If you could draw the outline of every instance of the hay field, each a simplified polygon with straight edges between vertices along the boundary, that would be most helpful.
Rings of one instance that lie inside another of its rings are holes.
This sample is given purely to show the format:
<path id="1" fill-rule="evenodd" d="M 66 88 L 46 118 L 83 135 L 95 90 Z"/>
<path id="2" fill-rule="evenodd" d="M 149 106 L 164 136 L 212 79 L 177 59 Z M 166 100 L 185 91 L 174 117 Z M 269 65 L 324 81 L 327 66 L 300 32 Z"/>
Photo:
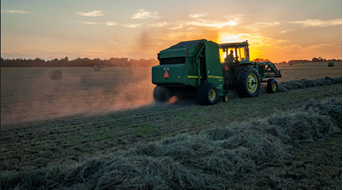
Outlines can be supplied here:
<path id="1" fill-rule="evenodd" d="M 110 68 L 95 72 L 93 68 L 59 68 L 63 73 L 63 80 L 50 80 L 48 74 L 51 68 L 14 68 L 8 69 L 2 79 L 18 78 L 6 86 L 9 90 L 4 95 L 2 86 L 1 162 L 2 174 L 1 185 L 2 189 L 87 189 L 205 189 L 291 189 L 341 189 L 342 166 L 341 117 L 342 83 L 290 90 L 273 94 L 266 94 L 264 85 L 261 92 L 257 98 L 239 98 L 233 97 L 226 103 L 220 102 L 212 106 L 200 106 L 194 101 L 183 102 L 179 101 L 163 105 L 152 103 L 152 94 L 153 86 L 150 81 L 150 68 L 133 68 Z M 342 77 L 341 68 L 335 62 L 335 67 L 326 70 L 320 65 L 307 65 L 309 69 L 295 69 L 295 65 L 285 68 L 283 78 L 293 72 L 292 80 L 307 78 L 302 76 L 307 73 L 310 79 L 329 77 Z M 44 105 L 52 109 L 43 110 L 38 106 L 35 112 L 29 110 L 37 104 Z M 14 109 L 11 116 L 4 118 L 3 109 Z M 126 88 L 133 85 L 132 80 L 141 82 L 134 88 Z M 119 79 L 124 85 L 118 86 Z M 58 93 L 55 100 L 51 97 Z M 20 98 L 26 98 L 26 104 Z"/>
<path id="2" fill-rule="evenodd" d="M 342 62 L 334 62 L 334 67 L 328 67 L 328 62 L 313 62 L 307 63 L 305 62 L 304 64 L 298 63 L 292 65 L 286 64 L 275 64 L 278 69 L 284 69 L 282 73 L 282 78 L 280 79 L 276 79 L 280 82 L 283 82 L 293 80 L 308 79 L 312 79 L 323 78 L 327 76 L 332 77 L 337 77 L 342 76 Z"/>
<path id="3" fill-rule="evenodd" d="M 64 67 L 59 68 L 63 73 L 63 78 L 60 80 L 49 80 L 49 71 L 55 68 L 1 68 L 1 124 L 15 123 L 29 121 L 41 120 L 81 114 L 84 115 L 94 115 L 113 111 L 139 107 L 148 105 L 153 103 L 152 94 L 154 86 L 151 82 L 151 68 L 130 68 L 110 67 L 104 68 L 99 72 L 95 72 L 93 68 L 89 67 Z M 295 64 L 291 66 L 284 64 L 277 65 L 278 69 L 284 68 L 283 77 L 277 81 L 282 82 L 290 80 L 323 78 L 327 76 L 334 77 L 342 76 L 342 66 L 341 62 L 336 62 L 334 67 L 327 67 L 327 63 L 315 63 Z"/>

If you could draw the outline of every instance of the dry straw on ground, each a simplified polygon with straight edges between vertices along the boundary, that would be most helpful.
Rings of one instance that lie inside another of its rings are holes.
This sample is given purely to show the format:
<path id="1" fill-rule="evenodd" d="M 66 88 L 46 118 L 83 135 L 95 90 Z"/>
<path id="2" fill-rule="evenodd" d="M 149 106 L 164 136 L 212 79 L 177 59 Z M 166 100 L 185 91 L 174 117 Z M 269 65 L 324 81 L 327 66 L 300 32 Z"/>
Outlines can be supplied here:
<path id="1" fill-rule="evenodd" d="M 2 173 L 1 184 L 3 189 L 49 189 L 53 188 L 60 189 L 224 189 L 234 187 L 239 188 L 250 183 L 249 178 L 254 177 L 256 172 L 267 163 L 277 163 L 282 159 L 291 157 L 289 150 L 303 142 L 314 141 L 333 134 L 341 133 L 342 109 L 341 100 L 331 99 L 320 103 L 310 100 L 300 111 L 280 112 L 266 118 L 242 123 L 229 123 L 226 127 L 205 130 L 198 135 L 191 135 L 183 134 L 156 142 L 140 145 L 130 150 L 93 158 L 77 165 L 53 166 L 48 168 L 36 170 L 15 172 L 8 172 Z"/>

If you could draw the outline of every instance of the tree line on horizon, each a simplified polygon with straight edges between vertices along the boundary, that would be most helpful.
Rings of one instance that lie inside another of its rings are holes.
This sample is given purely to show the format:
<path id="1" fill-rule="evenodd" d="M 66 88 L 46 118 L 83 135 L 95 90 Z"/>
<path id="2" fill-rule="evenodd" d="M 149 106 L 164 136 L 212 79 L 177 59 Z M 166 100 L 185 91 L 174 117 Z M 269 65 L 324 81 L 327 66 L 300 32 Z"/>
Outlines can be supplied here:
<path id="1" fill-rule="evenodd" d="M 102 60 L 98 58 L 93 59 L 85 58 L 78 58 L 73 60 L 69 60 L 68 57 L 63 58 L 59 59 L 55 58 L 55 59 L 45 61 L 45 60 L 39 58 L 33 59 L 3 59 L 1 56 L 1 64 L 0 62 L 1 67 L 92 67 L 95 65 L 101 65 L 105 66 L 106 65 L 112 67 L 148 67 L 158 65 L 158 60 L 154 59 L 141 59 L 135 60 L 137 59 L 119 58 L 114 58 L 106 59 Z"/>
<path id="2" fill-rule="evenodd" d="M 159 64 L 159 61 L 155 59 L 141 59 L 135 60 L 137 59 L 119 58 L 114 58 L 106 59 L 102 60 L 98 58 L 93 59 L 85 58 L 78 58 L 73 60 L 69 60 L 68 57 L 63 58 L 59 59 L 55 58 L 55 59 L 45 61 L 45 60 L 39 58 L 33 59 L 3 59 L 1 56 L 1 61 L 0 63 L 1 67 L 92 67 L 95 65 L 101 65 L 105 66 L 105 65 L 113 67 L 151 67 Z M 338 61 L 342 61 L 342 59 L 325 59 L 320 57 L 318 58 L 315 57 L 311 60 L 289 60 L 288 63 L 317 62 Z M 260 61 L 270 61 L 267 59 L 256 58 L 255 60 Z M 280 63 L 286 63 L 288 62 L 284 61 Z"/>
<path id="3" fill-rule="evenodd" d="M 341 63 L 342 59 L 327 59 L 320 57 L 316 58 L 318 57 L 314 57 L 314 58 L 311 59 L 313 60 L 304 60 L 306 59 L 302 60 L 289 60 L 288 63 L 297 63 L 312 62 L 331 62 L 340 61 Z"/>

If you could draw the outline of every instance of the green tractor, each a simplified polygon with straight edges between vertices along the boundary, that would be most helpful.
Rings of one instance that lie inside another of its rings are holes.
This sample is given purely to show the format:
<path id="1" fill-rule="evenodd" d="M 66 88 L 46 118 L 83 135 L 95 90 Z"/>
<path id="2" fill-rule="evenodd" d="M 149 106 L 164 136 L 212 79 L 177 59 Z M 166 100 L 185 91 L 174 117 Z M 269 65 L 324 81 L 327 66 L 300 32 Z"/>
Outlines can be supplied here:
<path id="1" fill-rule="evenodd" d="M 152 67 L 152 83 L 157 85 L 154 90 L 153 95 L 156 102 L 167 102 L 173 95 L 180 99 L 186 96 L 195 96 L 200 105 L 213 105 L 220 99 L 227 103 L 229 97 L 227 93 L 229 89 L 236 88 L 240 97 L 256 97 L 259 93 L 261 82 L 267 82 L 267 92 L 272 93 L 277 92 L 277 82 L 274 78 L 281 77 L 281 71 L 276 69 L 275 65 L 270 62 L 249 61 L 249 45 L 247 41 L 236 43 L 218 44 L 214 42 L 203 39 L 199 40 L 181 42 L 166 49 L 159 52 L 158 55 L 159 65 Z"/>

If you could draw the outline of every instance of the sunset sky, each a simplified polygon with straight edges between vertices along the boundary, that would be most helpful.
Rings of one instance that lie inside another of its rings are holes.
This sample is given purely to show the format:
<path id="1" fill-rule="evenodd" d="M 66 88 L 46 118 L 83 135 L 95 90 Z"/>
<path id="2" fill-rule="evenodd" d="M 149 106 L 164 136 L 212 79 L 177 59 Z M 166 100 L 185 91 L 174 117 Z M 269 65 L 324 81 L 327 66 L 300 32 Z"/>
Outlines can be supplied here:
<path id="1" fill-rule="evenodd" d="M 342 0 L 255 0 L 236 1 L 226 0 L 143 0 L 21 0 L 1 0 L 1 57 L 6 59 L 19 58 L 34 58 L 38 57 L 46 60 L 67 57 L 71 60 L 80 57 L 107 59 L 112 57 L 143 58 L 156 58 L 157 52 L 181 41 L 204 39 L 211 40 L 219 43 L 223 43 L 248 40 L 250 44 L 251 58 L 260 58 L 269 59 L 274 62 L 286 61 L 294 59 L 311 59 L 315 57 L 342 59 Z"/>

